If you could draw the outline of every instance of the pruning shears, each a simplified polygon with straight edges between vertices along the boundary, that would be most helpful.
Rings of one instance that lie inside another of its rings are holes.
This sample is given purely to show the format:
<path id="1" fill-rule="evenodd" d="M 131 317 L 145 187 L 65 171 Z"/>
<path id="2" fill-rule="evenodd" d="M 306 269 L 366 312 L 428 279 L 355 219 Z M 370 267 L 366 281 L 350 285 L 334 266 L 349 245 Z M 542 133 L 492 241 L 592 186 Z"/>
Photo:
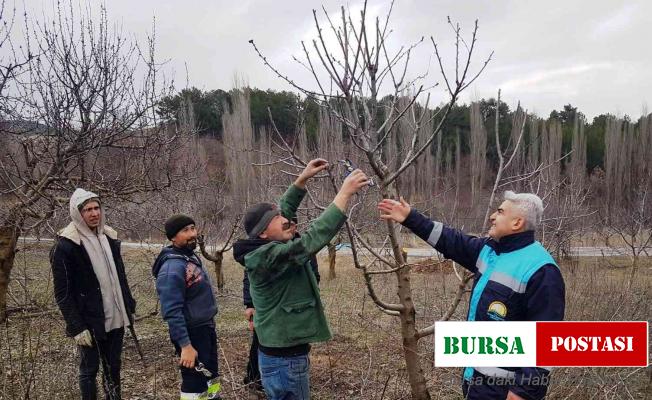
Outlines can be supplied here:
<path id="1" fill-rule="evenodd" d="M 193 369 L 197 372 L 202 374 L 207 378 L 211 378 L 213 375 L 211 371 L 207 369 L 203 363 L 197 359 L 195 359 L 195 365 Z M 182 367 L 180 364 L 178 367 L 180 370 Z"/>
<path id="2" fill-rule="evenodd" d="M 343 165 L 347 171 L 344 175 L 344 177 L 346 177 L 357 168 L 353 162 L 349 159 L 347 158 L 342 160 L 338 160 L 339 163 L 343 164 Z M 371 187 L 375 186 L 375 181 L 374 183 L 373 178 L 369 177 L 369 181 L 368 186 Z"/>
<path id="3" fill-rule="evenodd" d="M 202 362 L 201 362 L 197 360 L 197 362 L 194 369 L 195 369 L 195 371 L 202 373 L 205 377 L 209 378 L 212 376 L 212 372 L 207 369 Z"/>

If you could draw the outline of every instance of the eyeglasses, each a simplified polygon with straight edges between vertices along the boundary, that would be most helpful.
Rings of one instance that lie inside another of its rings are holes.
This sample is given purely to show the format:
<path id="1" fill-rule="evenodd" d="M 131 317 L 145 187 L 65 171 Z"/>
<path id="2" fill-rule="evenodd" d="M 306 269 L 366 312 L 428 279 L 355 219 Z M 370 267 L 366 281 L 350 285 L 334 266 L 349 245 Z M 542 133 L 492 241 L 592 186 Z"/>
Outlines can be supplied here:
<path id="1" fill-rule="evenodd" d="M 284 231 L 287 230 L 291 229 L 292 227 L 296 226 L 296 223 L 292 221 L 288 221 L 282 224 L 282 228 Z"/>

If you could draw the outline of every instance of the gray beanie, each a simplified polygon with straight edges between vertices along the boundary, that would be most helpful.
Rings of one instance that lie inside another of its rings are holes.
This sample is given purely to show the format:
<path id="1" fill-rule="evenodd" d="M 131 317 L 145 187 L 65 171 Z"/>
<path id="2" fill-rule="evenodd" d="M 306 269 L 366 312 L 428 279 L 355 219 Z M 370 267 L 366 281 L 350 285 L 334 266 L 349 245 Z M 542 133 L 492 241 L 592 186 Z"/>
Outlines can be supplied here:
<path id="1" fill-rule="evenodd" d="M 249 239 L 255 239 L 265 230 L 271 221 L 276 215 L 280 215 L 280 211 L 275 204 L 267 203 L 258 203 L 247 210 L 244 217 L 244 228 Z"/>

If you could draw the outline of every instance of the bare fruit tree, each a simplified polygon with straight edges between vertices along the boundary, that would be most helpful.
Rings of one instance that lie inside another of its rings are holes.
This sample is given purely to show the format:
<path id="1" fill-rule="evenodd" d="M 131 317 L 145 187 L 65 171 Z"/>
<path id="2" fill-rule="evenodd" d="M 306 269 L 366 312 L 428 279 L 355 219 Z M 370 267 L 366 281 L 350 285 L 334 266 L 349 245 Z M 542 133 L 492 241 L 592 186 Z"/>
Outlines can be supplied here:
<path id="1" fill-rule="evenodd" d="M 161 65 L 155 62 L 154 35 L 150 36 L 146 46 L 140 47 L 109 22 L 106 8 L 77 10 L 74 1 L 59 3 L 52 18 L 27 23 L 21 39 L 29 62 L 23 65 L 20 77 L 7 82 L 2 93 L 2 122 L 0 134 L 4 145 L 0 157 L 0 201 L 2 205 L 0 215 L 0 319 L 6 318 L 7 292 L 18 237 L 48 222 L 52 216 L 60 211 L 66 214 L 68 197 L 74 188 L 81 186 L 96 192 L 108 201 L 143 201 L 153 192 L 169 187 L 173 179 L 171 167 L 175 150 L 179 147 L 180 134 L 162 132 L 156 119 L 155 107 L 159 99 L 170 91 L 160 75 Z M 2 70 L 7 71 L 10 67 L 3 65 Z"/>
<path id="2" fill-rule="evenodd" d="M 362 166 L 373 173 L 379 197 L 397 198 L 400 194 L 398 181 L 431 146 L 440 133 L 449 113 L 463 91 L 479 76 L 489 62 L 491 55 L 475 70 L 470 69 L 476 46 L 477 20 L 469 41 L 464 39 L 458 24 L 448 21 L 454 35 L 455 57 L 450 70 L 445 66 L 439 46 L 431 37 L 432 50 L 437 60 L 447 98 L 446 103 L 434 112 L 428 109 L 431 88 L 425 82 L 426 76 L 409 77 L 407 73 L 411 57 L 416 48 L 424 43 L 423 37 L 412 44 L 400 47 L 396 52 L 391 52 L 388 40 L 391 31 L 389 24 L 393 2 L 385 18 L 369 21 L 365 2 L 358 19 L 341 7 L 340 23 L 335 23 L 324 9 L 327 21 L 324 28 L 318 18 L 317 11 L 312 11 L 318 36 L 310 43 L 302 42 L 304 60 L 295 59 L 309 70 L 317 87 L 313 90 L 307 89 L 277 70 L 251 41 L 255 50 L 265 65 L 299 91 L 320 101 L 321 106 L 342 124 L 344 134 L 351 144 L 350 151 L 366 163 Z M 387 255 L 380 254 L 366 239 L 361 227 L 365 226 L 365 218 L 358 218 L 359 207 L 354 206 L 349 213 L 349 219 L 346 226 L 350 239 L 355 266 L 363 273 L 368 291 L 375 304 L 385 313 L 398 317 L 409 384 L 413 399 L 430 399 L 418 351 L 418 340 L 433 332 L 418 329 L 410 279 L 410 265 L 406 262 L 397 228 L 392 222 L 385 223 L 386 241 L 392 251 Z M 376 294 L 372 280 L 380 275 L 394 275 L 398 286 L 396 301 L 385 301 Z M 396 156 L 394 148 L 387 149 L 396 140 L 395 135 L 403 135 L 400 142 L 406 144 L 400 156 Z M 298 164 L 305 163 L 288 144 L 287 151 Z M 361 258 L 361 251 L 373 255 L 373 261 L 367 262 Z M 421 128 L 432 123 L 432 129 L 424 135 Z M 331 176 L 331 182 L 335 186 L 337 181 Z M 410 97 L 405 101 L 404 97 L 408 92 Z M 426 100 L 420 105 L 418 99 Z"/>
<path id="3" fill-rule="evenodd" d="M 223 290 L 225 286 L 225 278 L 223 268 L 223 264 L 224 254 L 232 249 L 234 241 L 237 237 L 236 234 L 240 226 L 240 216 L 236 216 L 235 221 L 236 221 L 230 229 L 228 235 L 223 243 L 216 243 L 214 252 L 207 246 L 205 233 L 198 237 L 198 243 L 203 256 L 214 264 L 214 270 L 216 277 L 216 284 L 219 291 Z M 223 231 L 218 233 L 210 232 L 219 238 L 225 229 L 226 225 L 217 223 L 213 226 L 218 226 Z"/>

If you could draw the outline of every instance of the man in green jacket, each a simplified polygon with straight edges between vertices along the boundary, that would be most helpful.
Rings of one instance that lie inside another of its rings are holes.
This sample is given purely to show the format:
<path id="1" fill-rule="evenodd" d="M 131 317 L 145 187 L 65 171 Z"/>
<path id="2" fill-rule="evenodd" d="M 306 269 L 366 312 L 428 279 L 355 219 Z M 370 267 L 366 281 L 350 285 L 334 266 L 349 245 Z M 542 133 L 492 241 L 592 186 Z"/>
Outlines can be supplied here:
<path id="1" fill-rule="evenodd" d="M 316 159 L 311 161 L 282 197 L 278 206 L 268 203 L 260 203 L 249 208 L 245 214 L 244 223 L 247 238 L 234 244 L 234 258 L 245 267 L 250 283 L 250 292 L 255 310 L 254 325 L 260 344 L 258 356 L 263 386 L 270 400 L 310 399 L 308 355 L 311 343 L 330 340 L 331 334 L 324 312 L 316 279 L 309 262 L 310 258 L 328 244 L 337 233 L 346 220 L 345 210 L 351 197 L 370 181 L 361 170 L 354 170 L 344 181 L 333 201 L 301 236 L 296 238 L 296 212 L 306 193 L 305 185 L 308 180 L 328 167 L 327 160 Z"/>

